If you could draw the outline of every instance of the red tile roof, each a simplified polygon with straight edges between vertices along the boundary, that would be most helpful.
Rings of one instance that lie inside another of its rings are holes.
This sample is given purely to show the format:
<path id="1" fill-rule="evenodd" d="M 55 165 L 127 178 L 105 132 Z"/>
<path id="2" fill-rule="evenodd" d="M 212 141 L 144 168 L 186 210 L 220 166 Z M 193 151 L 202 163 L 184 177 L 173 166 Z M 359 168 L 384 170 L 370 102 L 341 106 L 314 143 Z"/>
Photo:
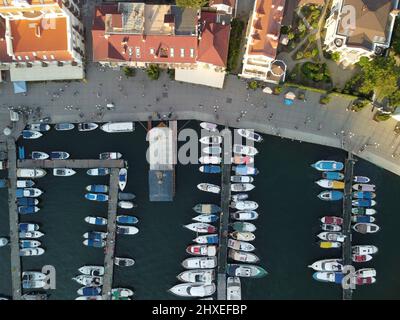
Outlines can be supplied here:
<path id="1" fill-rule="evenodd" d="M 236 0 L 210 0 L 209 4 L 210 6 L 214 5 L 223 4 L 227 5 L 233 8 L 235 7 L 235 4 Z"/>
<path id="2" fill-rule="evenodd" d="M 7 54 L 7 47 L 5 37 L 6 26 L 5 25 L 5 21 L 4 19 L 0 17 L 0 63 L 3 62 L 10 62 L 12 61 L 11 57 Z"/>

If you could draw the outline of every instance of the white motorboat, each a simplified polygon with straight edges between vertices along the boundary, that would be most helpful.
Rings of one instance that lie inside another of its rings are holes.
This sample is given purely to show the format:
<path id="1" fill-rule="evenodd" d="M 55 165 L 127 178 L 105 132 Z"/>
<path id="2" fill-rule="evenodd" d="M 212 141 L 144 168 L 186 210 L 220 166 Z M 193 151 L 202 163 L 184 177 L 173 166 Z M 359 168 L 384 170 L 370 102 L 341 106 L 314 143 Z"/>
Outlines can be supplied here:
<path id="1" fill-rule="evenodd" d="M 23 239 L 36 239 L 41 237 L 45 234 L 39 231 L 22 231 L 24 232 L 19 232 L 19 237 Z"/>
<path id="2" fill-rule="evenodd" d="M 103 300 L 103 296 L 99 295 L 95 295 L 97 296 L 80 296 L 74 299 L 77 300 L 92 301 Z"/>
<path id="3" fill-rule="evenodd" d="M 134 206 L 133 202 L 127 201 L 119 201 L 118 204 L 119 207 L 123 209 L 130 209 L 134 208 Z"/>
<path id="4" fill-rule="evenodd" d="M 230 235 L 233 239 L 241 241 L 251 241 L 255 240 L 255 235 L 251 232 L 243 232 L 235 231 L 230 234 Z"/>
<path id="5" fill-rule="evenodd" d="M 45 280 L 47 276 L 44 273 L 40 272 L 32 271 L 28 271 L 26 272 L 22 272 L 22 280 L 31 281 L 38 281 Z"/>
<path id="6" fill-rule="evenodd" d="M 213 135 L 209 136 L 205 136 L 199 139 L 199 141 L 201 144 L 214 145 L 218 145 L 222 143 L 223 139 L 221 136 Z"/>
<path id="7" fill-rule="evenodd" d="M 79 123 L 78 126 L 78 131 L 84 132 L 91 131 L 92 131 L 98 128 L 98 124 L 94 123 Z"/>
<path id="8" fill-rule="evenodd" d="M 104 176 L 109 174 L 110 173 L 110 169 L 108 168 L 92 168 L 94 169 L 89 169 L 87 170 L 87 174 L 91 176 Z"/>
<path id="9" fill-rule="evenodd" d="M 332 180 L 328 179 L 321 179 L 317 181 L 315 183 L 321 187 L 329 189 L 344 189 L 345 184 L 344 183 L 343 181 Z"/>
<path id="10" fill-rule="evenodd" d="M 375 269 L 373 268 L 364 268 L 356 271 L 356 276 L 362 278 L 372 277 L 376 277 L 377 274 Z"/>
<path id="11" fill-rule="evenodd" d="M 214 164 L 214 165 L 222 163 L 221 162 L 221 157 L 215 156 L 204 156 L 199 158 L 199 162 L 202 164 Z"/>
<path id="12" fill-rule="evenodd" d="M 33 151 L 31 154 L 31 158 L 34 160 L 44 160 L 49 158 L 49 154 L 45 153 L 46 152 L 37 151 Z"/>
<path id="13" fill-rule="evenodd" d="M 311 268 L 316 271 L 333 271 L 337 272 L 342 271 L 343 267 L 342 260 L 340 259 L 323 259 L 325 260 L 321 260 L 317 261 L 307 267 Z"/>
<path id="14" fill-rule="evenodd" d="M 194 283 L 198 283 L 211 284 L 215 279 L 215 270 L 211 269 L 195 269 L 191 270 L 188 270 L 181 273 L 177 276 L 178 279 L 183 282 Z"/>
<path id="15" fill-rule="evenodd" d="M 22 280 L 22 288 L 25 289 L 40 289 L 45 287 L 46 286 L 46 282 L 42 280 L 37 281 L 31 280 Z"/>
<path id="16" fill-rule="evenodd" d="M 115 257 L 114 260 L 114 264 L 121 267 L 129 267 L 134 265 L 135 263 L 134 259 L 121 257 Z"/>
<path id="17" fill-rule="evenodd" d="M 247 192 L 252 190 L 256 187 L 253 184 L 249 183 L 234 183 L 232 184 L 231 185 L 231 191 L 234 192 Z M 239 200 L 238 202 L 240 202 Z"/>
<path id="18" fill-rule="evenodd" d="M 255 211 L 236 211 L 238 212 L 231 213 L 231 217 L 236 220 L 241 221 L 247 221 L 256 220 L 258 217 L 258 213 Z"/>
<path id="19" fill-rule="evenodd" d="M 230 248 L 228 255 L 228 257 L 232 259 L 233 260 L 240 262 L 252 263 L 256 263 L 260 260 L 255 254 L 247 252 L 231 249 Z"/>
<path id="20" fill-rule="evenodd" d="M 20 247 L 20 249 L 31 248 L 37 248 L 41 246 L 41 242 L 37 240 L 28 240 L 24 239 L 26 240 L 21 240 L 19 241 Z"/>
<path id="21" fill-rule="evenodd" d="M 186 248 L 186 252 L 191 255 L 200 256 L 216 256 L 217 250 L 217 246 L 213 245 L 190 245 Z"/>
<path id="22" fill-rule="evenodd" d="M 17 177 L 20 178 L 40 178 L 45 176 L 46 175 L 46 171 L 43 169 L 17 169 Z"/>
<path id="23" fill-rule="evenodd" d="M 134 235 L 138 233 L 139 231 L 139 229 L 137 227 L 133 226 L 125 226 L 117 225 L 117 229 L 116 230 L 117 234 L 128 235 Z"/>
<path id="24" fill-rule="evenodd" d="M 222 152 L 222 148 L 218 146 L 206 146 L 208 147 L 204 147 L 202 150 L 203 153 L 211 155 L 217 155 L 217 156 L 221 154 Z"/>
<path id="25" fill-rule="evenodd" d="M 122 154 L 118 152 L 102 152 L 104 153 L 100 153 L 99 158 L 101 160 L 116 160 L 121 158 L 122 156 Z"/>
<path id="26" fill-rule="evenodd" d="M 251 252 L 255 250 L 255 246 L 250 243 L 242 241 L 240 241 L 232 239 L 228 239 L 228 248 L 235 249 L 233 250 L 238 250 L 247 252 Z"/>
<path id="27" fill-rule="evenodd" d="M 20 249 L 20 256 L 37 256 L 41 255 L 46 251 L 42 248 L 23 248 L 25 249 Z"/>
<path id="28" fill-rule="evenodd" d="M 206 297 L 211 295 L 215 293 L 216 289 L 216 287 L 214 283 L 210 284 L 202 284 L 182 283 L 184 284 L 179 284 L 169 289 L 169 292 L 178 296 L 185 297 Z"/>
<path id="29" fill-rule="evenodd" d="M 254 131 L 255 130 L 243 129 L 238 129 L 237 131 L 239 135 L 249 140 L 251 140 L 257 142 L 262 142 L 263 140 L 262 136 Z"/>
<path id="30" fill-rule="evenodd" d="M 86 216 L 88 217 L 85 217 L 84 221 L 88 223 L 93 225 L 97 225 L 102 226 L 107 225 L 107 219 L 102 217 L 90 216 Z"/>
<path id="31" fill-rule="evenodd" d="M 71 123 L 57 123 L 59 124 L 55 124 L 54 127 L 56 131 L 64 131 L 73 130 L 75 127 L 75 125 Z"/>
<path id="32" fill-rule="evenodd" d="M 245 193 L 239 193 L 241 194 L 236 194 L 231 196 L 231 200 L 234 202 L 236 202 L 246 200 L 249 198 L 249 195 Z"/>
<path id="33" fill-rule="evenodd" d="M 197 188 L 202 191 L 218 194 L 220 193 L 220 187 L 216 185 L 208 183 L 201 183 L 197 185 Z"/>
<path id="34" fill-rule="evenodd" d="M 219 131 L 217 129 L 218 125 L 213 123 L 205 122 L 201 122 L 200 125 L 200 127 L 210 132 L 215 132 Z"/>
<path id="35" fill-rule="evenodd" d="M 231 176 L 231 182 L 236 183 L 252 183 L 254 180 L 254 178 L 250 176 L 241 176 L 243 175 L 238 176 L 234 175 L 236 176 Z"/>
<path id="36" fill-rule="evenodd" d="M 34 186 L 35 184 L 36 183 L 32 180 L 17 180 L 17 188 L 29 188 Z"/>
<path id="37" fill-rule="evenodd" d="M 16 194 L 17 198 L 27 197 L 31 197 L 36 198 L 43 194 L 43 191 L 38 188 L 19 188 L 16 190 Z"/>
<path id="38" fill-rule="evenodd" d="M 328 224 L 321 224 L 321 229 L 324 231 L 334 232 L 338 232 L 342 230 L 342 227 L 340 225 Z"/>
<path id="39" fill-rule="evenodd" d="M 345 235 L 339 232 L 322 232 L 316 236 L 322 240 L 329 241 L 339 242 L 343 243 L 345 241 L 346 237 Z"/>
<path id="40" fill-rule="evenodd" d="M 44 132 L 49 131 L 51 128 L 52 127 L 48 124 L 42 123 L 35 123 L 33 124 L 29 124 L 27 125 L 27 129 L 30 130 Z"/>
<path id="41" fill-rule="evenodd" d="M 187 269 L 211 269 L 216 267 L 217 265 L 217 257 L 213 256 L 211 257 L 208 256 L 204 257 L 194 257 L 185 259 L 182 263 L 182 266 Z"/>
<path id="42" fill-rule="evenodd" d="M 83 266 L 78 269 L 79 272 L 85 275 L 94 276 L 103 276 L 104 274 L 105 269 L 103 266 L 87 265 L 85 266 Z"/>
<path id="43" fill-rule="evenodd" d="M 72 278 L 72 280 L 74 280 L 78 283 L 85 286 L 101 286 L 103 283 L 103 277 L 99 276 L 82 275 L 82 274 Z"/>
<path id="44" fill-rule="evenodd" d="M 83 238 L 86 239 L 97 239 L 102 240 L 106 239 L 108 234 L 107 232 L 91 231 L 92 232 L 87 232 L 83 234 Z"/>
<path id="45" fill-rule="evenodd" d="M 255 210 L 258 208 L 258 204 L 256 202 L 252 201 L 244 200 L 246 201 L 231 202 L 230 206 L 232 207 L 230 208 L 234 208 L 238 210 Z"/>
<path id="46" fill-rule="evenodd" d="M 352 247 L 352 253 L 354 254 L 361 255 L 374 254 L 378 252 L 378 248 L 376 246 L 372 245 L 357 245 Z"/>
<path id="47" fill-rule="evenodd" d="M 193 217 L 192 220 L 199 222 L 205 223 L 209 223 L 216 222 L 218 219 L 219 218 L 218 215 L 210 214 L 200 214 L 200 215 Z"/>
<path id="48" fill-rule="evenodd" d="M 228 277 L 227 280 L 227 300 L 242 300 L 241 297 L 241 286 L 240 277 Z"/>
<path id="49" fill-rule="evenodd" d="M 119 188 L 122 192 L 125 188 L 127 183 L 127 180 L 128 172 L 126 168 L 121 168 L 119 171 L 119 182 L 118 180 L 119 186 Z"/>
<path id="50" fill-rule="evenodd" d="M 234 144 L 233 147 L 233 152 L 237 154 L 240 154 L 250 156 L 255 156 L 257 153 L 258 155 L 258 151 L 255 147 L 242 145 L 236 144 Z"/>
<path id="51" fill-rule="evenodd" d="M 353 186 L 353 190 L 367 192 L 375 192 L 376 190 L 376 186 L 372 184 L 354 184 Z"/>
<path id="52" fill-rule="evenodd" d="M 217 229 L 216 227 L 212 225 L 207 223 L 196 222 L 183 226 L 186 228 L 197 233 L 214 233 L 218 230 Z"/>
<path id="53" fill-rule="evenodd" d="M 37 139 L 43 136 L 43 134 L 41 132 L 32 130 L 23 130 L 22 133 L 22 137 L 25 139 Z"/>
<path id="54" fill-rule="evenodd" d="M 132 132 L 135 130 L 135 126 L 134 122 L 111 122 L 104 124 L 99 128 L 102 130 L 108 133 L 117 133 Z"/>
<path id="55" fill-rule="evenodd" d="M 66 177 L 67 176 L 71 176 L 77 173 L 76 172 L 76 171 L 72 169 L 68 168 L 54 168 L 53 171 L 53 175 L 56 176 L 62 176 Z"/>
<path id="56" fill-rule="evenodd" d="M 377 225 L 373 223 L 357 223 L 353 226 L 353 230 L 354 230 L 362 234 L 371 233 L 375 233 L 379 231 L 380 229 L 381 228 Z"/>
<path id="57" fill-rule="evenodd" d="M 0 240 L 0 247 L 3 247 L 7 245 L 9 241 L 8 240 L 7 238 L 1 237 Z"/>

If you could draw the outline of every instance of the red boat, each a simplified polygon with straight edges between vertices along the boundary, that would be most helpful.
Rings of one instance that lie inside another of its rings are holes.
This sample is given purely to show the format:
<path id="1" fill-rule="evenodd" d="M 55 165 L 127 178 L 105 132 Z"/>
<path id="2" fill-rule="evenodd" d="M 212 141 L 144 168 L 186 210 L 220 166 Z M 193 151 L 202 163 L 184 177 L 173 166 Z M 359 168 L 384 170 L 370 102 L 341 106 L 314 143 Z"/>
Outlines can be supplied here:
<path id="1" fill-rule="evenodd" d="M 325 217 L 321 218 L 321 222 L 325 224 L 340 225 L 344 224 L 343 223 L 343 218 L 338 217 L 334 216 L 323 216 Z"/>
<path id="2" fill-rule="evenodd" d="M 372 258 L 372 256 L 370 255 L 359 255 L 353 254 L 352 258 L 353 262 L 366 262 L 371 260 Z"/>
<path id="3" fill-rule="evenodd" d="M 372 284 L 376 282 L 376 279 L 373 277 L 368 277 L 364 278 L 358 277 L 356 279 L 356 285 L 367 285 Z"/>
<path id="4" fill-rule="evenodd" d="M 254 163 L 254 158 L 249 156 L 234 156 L 232 159 L 233 164 L 239 165 L 244 164 L 250 164 Z"/>
<path id="5" fill-rule="evenodd" d="M 186 252 L 189 254 L 199 256 L 215 256 L 216 254 L 216 246 L 212 245 L 191 245 L 187 247 Z"/>

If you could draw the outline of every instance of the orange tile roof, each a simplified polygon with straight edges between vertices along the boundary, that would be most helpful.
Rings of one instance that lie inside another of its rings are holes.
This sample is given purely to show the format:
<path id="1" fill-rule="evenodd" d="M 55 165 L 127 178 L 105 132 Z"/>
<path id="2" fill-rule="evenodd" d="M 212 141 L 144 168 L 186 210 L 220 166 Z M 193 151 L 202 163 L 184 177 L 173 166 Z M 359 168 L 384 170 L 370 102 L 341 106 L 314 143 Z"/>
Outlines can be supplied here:
<path id="1" fill-rule="evenodd" d="M 0 63 L 3 62 L 10 62 L 12 61 L 11 57 L 7 54 L 7 46 L 5 38 L 5 32 L 6 30 L 5 21 L 4 19 L 0 17 Z"/>

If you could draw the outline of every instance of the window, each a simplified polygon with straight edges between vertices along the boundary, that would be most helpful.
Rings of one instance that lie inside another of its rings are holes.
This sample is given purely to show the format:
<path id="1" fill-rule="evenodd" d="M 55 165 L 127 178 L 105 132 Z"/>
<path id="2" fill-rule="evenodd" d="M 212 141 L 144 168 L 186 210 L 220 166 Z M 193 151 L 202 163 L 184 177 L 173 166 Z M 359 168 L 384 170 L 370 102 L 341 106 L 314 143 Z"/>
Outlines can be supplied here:
<path id="1" fill-rule="evenodd" d="M 182 48 L 180 50 L 180 56 L 183 58 L 185 55 L 185 50 L 186 49 Z"/>
<path id="2" fill-rule="evenodd" d="M 50 56 L 53 61 L 55 58 L 55 57 L 56 56 L 52 55 Z"/>
<path id="3" fill-rule="evenodd" d="M 190 50 L 190 57 L 193 58 L 194 56 L 194 50 L 192 47 Z"/>
<path id="4" fill-rule="evenodd" d="M 140 47 L 139 47 L 134 48 L 136 49 L 136 58 L 140 58 Z"/>
<path id="5" fill-rule="evenodd" d="M 26 61 L 27 60 L 31 60 L 29 58 L 29 56 L 25 56 Z"/>
<path id="6" fill-rule="evenodd" d="M 174 55 L 174 48 L 170 48 L 170 57 L 172 57 L 173 59 Z"/>
<path id="7" fill-rule="evenodd" d="M 22 60 L 22 57 L 21 56 L 17 56 L 17 58 L 18 60 Z"/>
<path id="8" fill-rule="evenodd" d="M 154 48 L 151 48 L 150 50 L 150 54 L 153 55 L 155 54 L 155 52 Z"/>
<path id="9" fill-rule="evenodd" d="M 47 55 L 43 55 L 43 59 L 46 60 L 47 60 Z"/>
<path id="10" fill-rule="evenodd" d="M 32 52 L 32 54 L 35 58 L 37 56 L 36 52 Z"/>

